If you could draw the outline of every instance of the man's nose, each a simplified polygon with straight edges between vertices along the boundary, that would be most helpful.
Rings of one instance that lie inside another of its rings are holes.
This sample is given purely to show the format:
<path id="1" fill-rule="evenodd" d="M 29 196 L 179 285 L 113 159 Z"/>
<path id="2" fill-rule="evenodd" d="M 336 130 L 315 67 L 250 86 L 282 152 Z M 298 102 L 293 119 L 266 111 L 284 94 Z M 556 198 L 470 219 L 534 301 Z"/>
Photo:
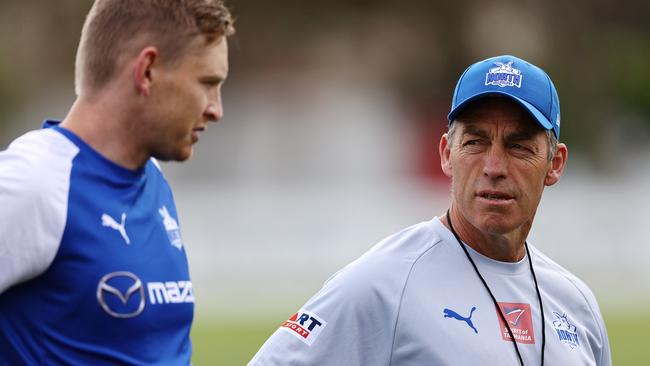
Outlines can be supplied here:
<path id="1" fill-rule="evenodd" d="M 205 110 L 204 114 L 206 118 L 209 122 L 218 122 L 223 116 L 223 107 L 220 95 L 217 97 L 212 99 L 208 104 Z"/>
<path id="2" fill-rule="evenodd" d="M 485 160 L 484 158 L 483 174 L 489 178 L 492 179 L 504 178 L 507 173 L 507 158 L 506 153 L 504 148 L 500 146 L 496 146 L 492 144 L 486 153 Z"/>

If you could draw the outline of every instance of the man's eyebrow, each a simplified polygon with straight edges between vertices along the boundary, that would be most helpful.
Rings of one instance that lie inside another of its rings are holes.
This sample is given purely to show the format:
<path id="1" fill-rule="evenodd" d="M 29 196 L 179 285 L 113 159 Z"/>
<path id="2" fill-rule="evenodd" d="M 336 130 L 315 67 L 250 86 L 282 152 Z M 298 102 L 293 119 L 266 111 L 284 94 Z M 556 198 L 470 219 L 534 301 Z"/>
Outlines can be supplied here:
<path id="1" fill-rule="evenodd" d="M 477 126 L 471 125 L 464 126 L 461 136 L 470 135 L 472 135 L 484 138 L 488 137 L 488 133 L 484 130 L 476 127 Z"/>
<path id="2" fill-rule="evenodd" d="M 225 78 L 225 77 L 215 75 L 211 75 L 209 76 L 204 76 L 199 78 L 201 82 L 203 82 L 213 84 L 218 84 L 224 82 Z"/>
<path id="3" fill-rule="evenodd" d="M 507 135 L 506 138 L 507 141 L 518 141 L 529 140 L 533 140 L 536 133 L 530 130 L 518 130 L 520 131 L 515 131 Z"/>

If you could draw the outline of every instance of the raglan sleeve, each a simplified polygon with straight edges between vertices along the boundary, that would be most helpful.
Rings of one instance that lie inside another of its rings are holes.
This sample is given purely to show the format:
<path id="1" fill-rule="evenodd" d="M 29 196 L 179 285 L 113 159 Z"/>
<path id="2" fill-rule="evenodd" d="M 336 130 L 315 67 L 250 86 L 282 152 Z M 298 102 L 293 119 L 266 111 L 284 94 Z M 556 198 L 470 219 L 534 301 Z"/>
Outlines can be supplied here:
<path id="1" fill-rule="evenodd" d="M 612 362 L 611 351 L 607 332 L 604 323 L 601 317 L 601 326 L 603 330 L 603 346 L 601 350 L 599 366 L 611 366 Z"/>
<path id="2" fill-rule="evenodd" d="M 590 293 L 591 297 L 590 299 L 592 311 L 593 312 L 597 330 L 599 335 L 599 339 L 597 342 L 593 342 L 597 350 L 596 355 L 596 364 L 599 366 L 611 366 L 612 364 L 611 352 L 607 329 L 601 312 L 594 295 Z"/>
<path id="3" fill-rule="evenodd" d="M 585 331 L 586 338 L 585 340 L 593 356 L 596 366 L 612 366 L 611 352 L 606 325 L 596 298 L 591 289 L 582 281 L 574 276 L 573 282 L 584 298 L 586 303 L 584 314 L 583 322 L 587 325 Z"/>
<path id="4" fill-rule="evenodd" d="M 66 171 L 69 177 L 69 165 L 58 161 L 43 161 L 42 149 L 48 149 L 47 146 L 33 144 L 23 140 L 15 141 L 7 150 L 0 152 L 0 295 L 10 287 L 35 277 L 45 271 L 53 260 L 58 249 L 65 225 L 68 187 L 68 182 L 65 177 Z"/>
<path id="5" fill-rule="evenodd" d="M 314 296 L 300 309 L 280 326 L 264 344 L 248 365 L 256 366 L 347 365 L 388 365 L 391 353 L 400 295 L 403 286 L 397 276 L 387 276 L 387 263 L 380 258 L 367 258 L 363 258 L 352 263 L 330 278 L 319 292 Z"/>

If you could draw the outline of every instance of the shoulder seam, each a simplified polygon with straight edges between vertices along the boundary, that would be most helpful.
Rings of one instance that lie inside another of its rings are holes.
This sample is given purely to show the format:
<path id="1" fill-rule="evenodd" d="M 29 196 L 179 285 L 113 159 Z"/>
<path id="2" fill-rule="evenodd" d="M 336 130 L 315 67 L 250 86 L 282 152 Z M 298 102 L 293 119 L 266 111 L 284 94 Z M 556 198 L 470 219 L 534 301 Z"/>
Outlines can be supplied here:
<path id="1" fill-rule="evenodd" d="M 392 364 L 392 358 L 394 350 L 395 343 L 396 337 L 396 330 L 398 321 L 400 316 L 401 308 L 402 303 L 406 287 L 408 283 L 413 269 L 416 263 L 426 254 L 437 245 L 443 241 L 441 237 L 437 237 L 437 241 L 432 242 L 429 248 L 428 248 L 415 258 L 410 267 L 402 288 L 399 302 L 397 308 L 397 315 L 396 315 L 393 327 L 393 340 L 392 340 L 388 363 L 389 366 Z"/>
<path id="2" fill-rule="evenodd" d="M 545 255 L 540 255 L 541 253 L 537 252 L 537 254 L 540 259 L 548 264 L 561 268 L 563 270 L 557 272 L 576 288 L 583 298 L 589 309 L 592 317 L 599 332 L 599 337 L 604 346 L 600 348 L 600 351 L 599 359 L 602 364 L 603 350 L 606 345 L 604 343 L 604 336 L 603 338 L 604 331 L 601 326 L 601 322 L 596 318 L 594 308 L 582 289 L 565 273 L 567 271 L 556 263 L 547 259 Z"/>

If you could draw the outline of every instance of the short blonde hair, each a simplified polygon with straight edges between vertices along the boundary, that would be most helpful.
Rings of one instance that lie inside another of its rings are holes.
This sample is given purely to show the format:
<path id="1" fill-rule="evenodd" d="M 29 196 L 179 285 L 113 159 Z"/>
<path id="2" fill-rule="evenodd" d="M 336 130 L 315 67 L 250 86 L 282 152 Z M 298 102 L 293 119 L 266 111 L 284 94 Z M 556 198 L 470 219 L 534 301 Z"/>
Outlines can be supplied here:
<path id="1" fill-rule="evenodd" d="M 159 49 L 162 63 L 171 64 L 180 60 L 191 40 L 197 36 L 204 35 L 208 44 L 223 36 L 229 36 L 234 33 L 233 20 L 229 11 L 221 0 L 96 0 L 87 16 L 82 32 L 75 65 L 75 89 L 78 96 L 87 88 L 94 90 L 101 88 L 115 75 L 119 59 L 126 54 L 139 52 L 142 47 L 150 45 Z"/>

